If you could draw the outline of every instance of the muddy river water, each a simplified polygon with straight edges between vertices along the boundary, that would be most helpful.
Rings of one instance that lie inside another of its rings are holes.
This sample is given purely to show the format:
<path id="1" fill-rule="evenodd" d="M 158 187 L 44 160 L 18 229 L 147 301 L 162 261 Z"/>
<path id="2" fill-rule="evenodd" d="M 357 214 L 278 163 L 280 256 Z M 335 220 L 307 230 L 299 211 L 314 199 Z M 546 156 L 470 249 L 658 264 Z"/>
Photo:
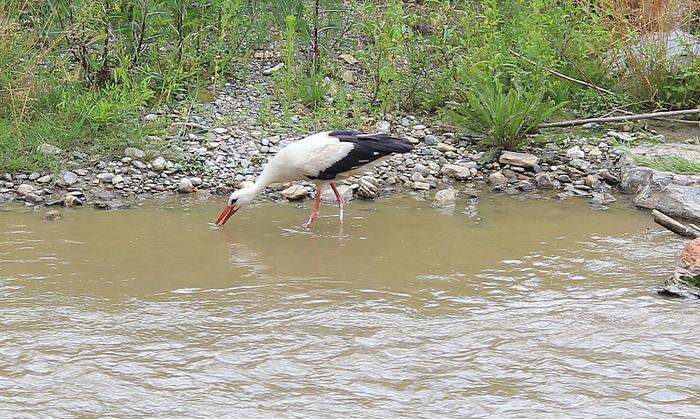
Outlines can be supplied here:
<path id="1" fill-rule="evenodd" d="M 581 201 L 526 201 L 487 195 L 480 200 L 478 217 L 444 213 L 410 197 L 393 197 L 373 203 L 357 201 L 347 206 L 345 227 L 338 228 L 335 208 L 327 205 L 312 232 L 296 227 L 306 220 L 308 209 L 289 204 L 262 203 L 239 213 L 220 231 L 207 226 L 219 213 L 222 202 L 160 202 L 125 211 L 101 212 L 88 209 L 65 211 L 62 221 L 46 222 L 39 213 L 17 206 L 0 210 L 0 417 L 89 415 L 182 417 L 241 416 L 526 416 L 591 415 L 616 416 L 700 416 L 700 306 L 694 302 L 661 298 L 655 294 L 684 243 L 652 224 L 649 215 L 620 204 L 605 212 L 591 210 Z"/>

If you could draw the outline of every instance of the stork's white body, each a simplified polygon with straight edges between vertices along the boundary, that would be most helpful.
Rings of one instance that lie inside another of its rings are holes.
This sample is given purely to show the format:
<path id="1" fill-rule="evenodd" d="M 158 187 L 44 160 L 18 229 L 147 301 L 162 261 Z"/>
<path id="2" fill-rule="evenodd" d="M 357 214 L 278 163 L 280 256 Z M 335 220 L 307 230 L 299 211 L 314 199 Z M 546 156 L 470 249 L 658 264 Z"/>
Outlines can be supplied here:
<path id="1" fill-rule="evenodd" d="M 394 153 L 407 153 L 414 147 L 407 141 L 392 137 L 387 134 L 367 134 L 351 131 L 326 131 L 309 136 L 288 145 L 278 152 L 267 164 L 253 186 L 236 191 L 232 193 L 227 207 L 216 222 L 217 225 L 223 225 L 229 217 L 241 207 L 250 203 L 259 192 L 272 183 L 288 182 L 300 180 L 307 180 L 316 183 L 315 209 L 306 225 L 310 226 L 318 216 L 319 212 L 321 189 L 329 184 L 336 196 L 340 210 L 340 221 L 342 222 L 344 201 L 338 191 L 334 182 L 366 171 Z"/>
<path id="2" fill-rule="evenodd" d="M 278 152 L 268 163 L 261 174 L 261 178 L 274 178 L 276 182 L 288 182 L 300 180 L 311 180 L 320 187 L 329 183 L 329 180 L 313 180 L 321 172 L 327 169 L 337 162 L 347 157 L 354 147 L 353 143 L 341 142 L 339 138 L 330 136 L 328 131 L 311 135 L 288 145 Z M 369 162 L 355 169 L 337 174 L 334 180 L 339 180 L 363 173 L 385 160 L 388 156 Z"/>

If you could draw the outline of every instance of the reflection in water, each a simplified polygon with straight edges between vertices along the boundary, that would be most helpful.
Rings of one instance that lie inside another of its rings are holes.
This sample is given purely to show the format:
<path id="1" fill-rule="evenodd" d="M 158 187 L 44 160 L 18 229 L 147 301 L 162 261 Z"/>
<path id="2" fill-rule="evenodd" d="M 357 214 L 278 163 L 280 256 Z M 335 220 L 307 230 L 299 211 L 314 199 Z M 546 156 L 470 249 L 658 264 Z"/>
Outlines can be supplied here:
<path id="1" fill-rule="evenodd" d="M 460 214 L 445 215 L 409 198 L 350 204 L 343 231 L 332 216 L 320 219 L 312 232 L 295 227 L 303 210 L 290 206 L 264 204 L 238 214 L 222 231 L 206 228 L 219 206 L 199 203 L 167 211 L 153 207 L 121 212 L 67 211 L 62 222 L 48 223 L 24 209 L 0 213 L 0 407 L 0 417 L 21 414 L 215 416 L 237 414 L 277 416 L 287 414 L 335 416 L 406 415 L 517 415 L 571 413 L 612 416 L 639 413 L 697 416 L 700 339 L 697 304 L 661 299 L 652 292 L 667 272 L 682 243 L 649 223 L 646 215 L 622 207 L 601 214 L 574 202 L 517 202 L 510 198 L 485 196 L 479 205 L 479 222 Z"/>

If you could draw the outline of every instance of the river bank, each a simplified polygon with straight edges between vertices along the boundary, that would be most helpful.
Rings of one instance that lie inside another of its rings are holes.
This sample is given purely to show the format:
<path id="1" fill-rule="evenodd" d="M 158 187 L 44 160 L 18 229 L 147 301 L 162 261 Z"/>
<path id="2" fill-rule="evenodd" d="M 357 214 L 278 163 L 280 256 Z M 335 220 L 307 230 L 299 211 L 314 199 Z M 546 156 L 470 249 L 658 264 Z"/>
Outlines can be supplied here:
<path id="1" fill-rule="evenodd" d="M 548 132 L 536 137 L 528 148 L 520 153 L 510 152 L 492 153 L 479 145 L 479 139 L 451 130 L 432 118 L 409 115 L 386 115 L 384 119 L 374 120 L 368 116 L 364 125 L 408 139 L 416 146 L 412 153 L 393 157 L 370 172 L 347 181 L 340 189 L 347 198 L 375 199 L 385 194 L 405 190 L 431 197 L 434 191 L 449 189 L 436 195 L 436 206 L 453 206 L 459 194 L 473 195 L 483 190 L 538 197 L 544 195 L 559 199 L 582 198 L 595 209 L 602 209 L 615 200 L 616 191 L 633 194 L 635 203 L 643 208 L 654 208 L 693 221 L 700 220 L 700 176 L 675 174 L 639 167 L 635 162 L 634 155 L 650 156 L 675 154 L 694 160 L 700 153 L 699 145 L 667 143 L 664 135 L 640 125 L 619 125 L 611 128 L 590 124 L 578 130 Z M 308 116 L 297 114 L 289 116 L 275 100 L 270 79 L 272 63 L 259 61 L 253 64 L 248 78 L 229 82 L 211 102 L 198 104 L 185 118 L 177 108 L 143 113 L 144 123 L 164 118 L 170 121 L 165 135 L 155 140 L 166 145 L 160 150 L 125 149 L 121 158 L 110 160 L 60 149 L 48 143 L 42 146 L 42 153 L 57 155 L 69 169 L 55 173 L 5 173 L 0 181 L 0 202 L 21 201 L 30 206 L 66 206 L 91 205 L 101 209 L 125 208 L 131 201 L 181 194 L 197 193 L 203 200 L 212 195 L 224 195 L 254 180 L 266 162 L 277 150 L 309 133 L 313 123 Z M 301 201 L 313 195 L 313 184 L 300 182 L 295 184 L 273 185 L 263 199 Z M 333 129 L 354 127 L 327 127 Z"/>

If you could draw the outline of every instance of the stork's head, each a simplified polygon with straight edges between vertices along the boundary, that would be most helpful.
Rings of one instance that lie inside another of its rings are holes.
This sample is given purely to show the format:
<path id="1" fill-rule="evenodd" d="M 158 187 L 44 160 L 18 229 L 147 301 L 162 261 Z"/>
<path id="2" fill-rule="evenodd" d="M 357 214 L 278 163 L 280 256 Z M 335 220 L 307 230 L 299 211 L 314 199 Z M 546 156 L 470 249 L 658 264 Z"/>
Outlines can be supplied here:
<path id="1" fill-rule="evenodd" d="M 234 191 L 229 197 L 227 206 L 223 210 L 217 219 L 215 223 L 218 226 L 223 226 L 233 214 L 234 214 L 240 209 L 250 204 L 258 193 L 257 187 L 252 186 L 250 187 L 244 188 Z"/>

